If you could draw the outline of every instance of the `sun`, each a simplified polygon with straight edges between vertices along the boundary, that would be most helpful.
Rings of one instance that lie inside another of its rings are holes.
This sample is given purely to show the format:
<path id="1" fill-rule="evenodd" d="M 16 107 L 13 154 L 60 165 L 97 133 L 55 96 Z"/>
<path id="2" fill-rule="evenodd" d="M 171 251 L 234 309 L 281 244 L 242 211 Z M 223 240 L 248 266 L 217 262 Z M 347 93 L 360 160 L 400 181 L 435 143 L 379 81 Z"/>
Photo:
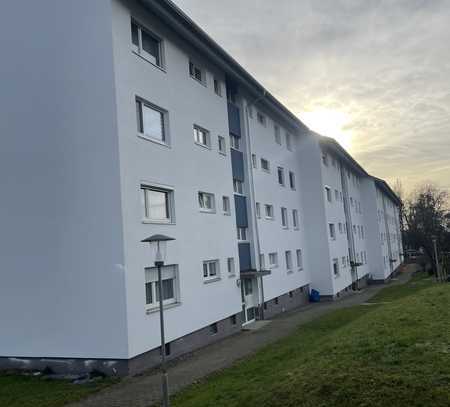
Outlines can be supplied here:
<path id="1" fill-rule="evenodd" d="M 340 111 L 327 109 L 320 109 L 312 111 L 304 112 L 300 115 L 301 120 L 312 130 L 322 135 L 334 138 L 336 140 L 346 149 L 351 149 L 352 145 L 352 136 L 350 131 L 345 130 L 345 126 L 350 122 L 350 118 L 348 114 Z"/>

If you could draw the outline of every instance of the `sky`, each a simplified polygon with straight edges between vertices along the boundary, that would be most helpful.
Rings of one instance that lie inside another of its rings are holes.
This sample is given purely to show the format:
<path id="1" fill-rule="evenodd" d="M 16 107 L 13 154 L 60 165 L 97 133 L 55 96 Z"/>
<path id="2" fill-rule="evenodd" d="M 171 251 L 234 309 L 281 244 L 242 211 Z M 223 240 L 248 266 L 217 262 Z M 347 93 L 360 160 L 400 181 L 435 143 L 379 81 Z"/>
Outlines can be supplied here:
<path id="1" fill-rule="evenodd" d="M 309 127 L 322 134 L 336 138 L 370 174 L 386 179 L 392 185 L 399 179 L 405 191 L 411 190 L 419 184 L 430 181 L 450 191 L 450 0 L 188 0 L 175 0 L 176 4 L 228 52 L 268 90 Z"/>

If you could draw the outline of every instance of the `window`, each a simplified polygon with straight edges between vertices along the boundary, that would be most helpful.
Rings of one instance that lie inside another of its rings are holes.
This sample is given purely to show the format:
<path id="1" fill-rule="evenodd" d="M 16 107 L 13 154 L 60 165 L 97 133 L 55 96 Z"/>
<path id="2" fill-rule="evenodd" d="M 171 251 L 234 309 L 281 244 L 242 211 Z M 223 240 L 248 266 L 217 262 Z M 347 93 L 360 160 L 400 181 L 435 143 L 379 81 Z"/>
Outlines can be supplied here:
<path id="1" fill-rule="evenodd" d="M 287 209 L 285 208 L 281 208 L 281 216 L 282 224 L 283 228 L 288 228 L 288 224 Z"/>
<path id="2" fill-rule="evenodd" d="M 167 113 L 166 111 L 137 97 L 136 101 L 137 123 L 138 132 L 144 137 L 166 144 L 167 144 L 166 126 L 167 117 Z"/>
<path id="3" fill-rule="evenodd" d="M 294 190 L 295 190 L 295 174 L 291 171 L 289 171 L 289 184 L 291 189 Z"/>
<path id="4" fill-rule="evenodd" d="M 278 125 L 274 125 L 274 132 L 275 142 L 280 145 L 282 144 L 281 140 L 280 127 Z"/>
<path id="5" fill-rule="evenodd" d="M 214 194 L 203 192 L 199 192 L 198 195 L 199 205 L 202 211 L 209 212 L 214 212 L 215 210 L 215 203 Z"/>
<path id="6" fill-rule="evenodd" d="M 194 139 L 197 144 L 210 148 L 211 143 L 210 142 L 210 136 L 209 131 L 198 126 L 194 125 L 193 129 Z"/>
<path id="7" fill-rule="evenodd" d="M 335 277 L 339 276 L 339 263 L 337 258 L 336 258 L 334 259 L 333 260 L 333 273 Z"/>
<path id="8" fill-rule="evenodd" d="M 214 91 L 218 96 L 222 96 L 222 86 L 220 80 L 219 80 L 216 78 L 214 78 Z"/>
<path id="9" fill-rule="evenodd" d="M 264 254 L 260 254 L 259 256 L 260 268 L 262 270 L 266 269 L 265 268 L 265 258 Z"/>
<path id="10" fill-rule="evenodd" d="M 270 165 L 269 161 L 263 158 L 262 157 L 260 161 L 261 163 L 261 169 L 267 172 L 271 171 L 270 170 Z"/>
<path id="11" fill-rule="evenodd" d="M 243 227 L 237 227 L 237 239 L 240 241 L 247 241 L 247 228 Z"/>
<path id="12" fill-rule="evenodd" d="M 303 263 L 302 250 L 300 249 L 299 248 L 296 252 L 297 262 L 297 266 L 299 270 L 302 270 L 303 268 Z"/>
<path id="13" fill-rule="evenodd" d="M 230 147 L 236 150 L 239 150 L 240 148 L 240 141 L 239 137 L 238 137 L 234 135 L 230 135 Z"/>
<path id="14" fill-rule="evenodd" d="M 244 294 L 247 296 L 252 294 L 253 292 L 253 284 L 251 279 L 244 279 Z"/>
<path id="15" fill-rule="evenodd" d="M 162 42 L 160 38 L 153 34 L 136 23 L 137 22 L 131 21 L 131 32 L 133 48 L 134 52 L 135 52 L 149 62 L 157 66 L 162 67 Z"/>
<path id="16" fill-rule="evenodd" d="M 364 238 L 364 229 L 362 225 L 361 226 L 361 236 L 363 240 Z"/>
<path id="17" fill-rule="evenodd" d="M 179 293 L 178 278 L 178 265 L 168 265 L 162 267 L 161 271 L 162 273 L 162 293 L 163 305 L 172 304 L 178 302 Z M 159 307 L 159 294 L 158 273 L 156 267 L 145 268 L 145 281 L 146 303 L 147 308 L 155 308 Z"/>
<path id="18" fill-rule="evenodd" d="M 346 266 L 346 259 L 344 255 L 341 260 L 342 264 L 342 267 L 345 268 Z"/>
<path id="19" fill-rule="evenodd" d="M 325 166 L 328 166 L 328 157 L 327 153 L 323 152 L 322 153 L 322 161 Z"/>
<path id="20" fill-rule="evenodd" d="M 286 251 L 285 253 L 286 267 L 287 271 L 292 270 L 293 266 L 292 257 L 292 252 L 290 251 Z"/>
<path id="21" fill-rule="evenodd" d="M 223 154 L 226 154 L 226 142 L 224 137 L 222 136 L 218 136 L 218 144 L 219 152 Z"/>
<path id="22" fill-rule="evenodd" d="M 256 202 L 256 214 L 257 218 L 261 218 L 261 210 L 260 203 L 258 202 Z"/>
<path id="23" fill-rule="evenodd" d="M 335 229 L 335 225 L 332 223 L 330 223 L 329 226 L 329 230 L 330 238 L 333 240 L 337 239 L 336 238 Z"/>
<path id="24" fill-rule="evenodd" d="M 231 325 L 235 325 L 237 324 L 237 320 L 236 315 L 232 315 L 231 317 L 230 315 L 230 321 Z"/>
<path id="25" fill-rule="evenodd" d="M 266 117 L 262 114 L 263 113 L 257 112 L 257 120 L 261 125 L 266 126 Z"/>
<path id="26" fill-rule="evenodd" d="M 271 253 L 269 253 L 269 267 L 275 268 L 278 267 L 278 254 L 275 252 Z"/>
<path id="27" fill-rule="evenodd" d="M 230 276 L 235 275 L 235 261 L 233 257 L 231 257 L 227 259 L 227 265 L 228 273 Z"/>
<path id="28" fill-rule="evenodd" d="M 266 204 L 265 207 L 265 217 L 268 219 L 273 219 L 274 217 L 273 206 L 268 204 Z"/>
<path id="29" fill-rule="evenodd" d="M 203 276 L 205 280 L 217 279 L 220 278 L 219 269 L 219 260 L 209 260 L 203 262 Z"/>
<path id="30" fill-rule="evenodd" d="M 336 188 L 335 190 L 335 201 L 338 201 L 339 199 L 339 192 Z"/>
<path id="31" fill-rule="evenodd" d="M 330 202 L 332 202 L 332 198 L 331 189 L 329 187 L 325 187 L 327 201 Z"/>
<path id="32" fill-rule="evenodd" d="M 209 326 L 209 330 L 211 335 L 214 335 L 218 333 L 218 327 L 217 323 L 214 323 Z"/>
<path id="33" fill-rule="evenodd" d="M 233 188 L 235 193 L 238 194 L 243 194 L 243 182 L 237 179 L 233 179 Z"/>
<path id="34" fill-rule="evenodd" d="M 229 197 L 227 196 L 223 196 L 222 198 L 222 202 L 223 212 L 224 214 L 229 215 L 231 214 L 230 201 Z"/>
<path id="35" fill-rule="evenodd" d="M 294 229 L 298 229 L 299 228 L 298 211 L 299 210 L 294 209 L 293 211 L 292 209 L 293 225 Z"/>
<path id="36" fill-rule="evenodd" d="M 255 154 L 252 154 L 252 164 L 253 168 L 255 168 L 256 170 L 257 166 L 257 158 Z"/>
<path id="37" fill-rule="evenodd" d="M 198 66 L 198 65 L 191 61 L 189 61 L 189 73 L 192 78 L 198 81 L 203 84 L 205 83 L 205 75 L 203 69 Z"/>
<path id="38" fill-rule="evenodd" d="M 343 234 L 342 233 L 342 223 L 340 222 L 338 223 L 338 227 L 339 233 Z"/>
<path id="39" fill-rule="evenodd" d="M 286 145 L 288 150 L 291 151 L 292 151 L 292 142 L 291 135 L 290 133 L 286 133 Z"/>
<path id="40" fill-rule="evenodd" d="M 284 169 L 282 167 L 278 167 L 277 170 L 278 184 L 284 186 L 285 184 L 284 173 Z"/>
<path id="41" fill-rule="evenodd" d="M 173 191 L 165 189 L 143 185 L 141 185 L 141 191 L 144 214 L 144 219 L 155 222 L 169 223 L 173 222 L 172 203 Z"/>

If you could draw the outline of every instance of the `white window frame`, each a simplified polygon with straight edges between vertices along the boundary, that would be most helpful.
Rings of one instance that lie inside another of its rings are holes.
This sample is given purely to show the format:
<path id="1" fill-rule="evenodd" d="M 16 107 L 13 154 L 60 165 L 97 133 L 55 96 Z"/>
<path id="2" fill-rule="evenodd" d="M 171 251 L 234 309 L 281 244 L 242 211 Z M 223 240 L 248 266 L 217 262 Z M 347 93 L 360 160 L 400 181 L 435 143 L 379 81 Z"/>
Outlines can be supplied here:
<path id="1" fill-rule="evenodd" d="M 235 194 L 239 195 L 243 195 L 244 193 L 244 185 L 243 181 L 233 178 L 233 190 Z"/>
<path id="2" fill-rule="evenodd" d="M 260 268 L 261 270 L 265 270 L 265 255 L 261 253 L 260 255 L 259 253 L 259 262 Z"/>
<path id="3" fill-rule="evenodd" d="M 230 148 L 231 148 L 235 150 L 240 151 L 240 138 L 232 134 L 230 134 Z"/>
<path id="4" fill-rule="evenodd" d="M 216 77 L 213 78 L 213 83 L 214 91 L 217 96 L 222 97 L 222 84 L 221 80 Z"/>
<path id="5" fill-rule="evenodd" d="M 296 190 L 296 186 L 295 173 L 293 171 L 289 171 L 289 181 L 290 189 L 292 190 Z"/>
<path id="6" fill-rule="evenodd" d="M 193 127 L 194 143 L 204 148 L 211 149 L 211 136 L 209 130 L 206 129 L 198 125 L 194 124 Z M 204 143 L 201 139 L 200 141 L 199 135 L 204 135 Z"/>
<path id="7" fill-rule="evenodd" d="M 255 209 L 257 218 L 260 219 L 261 217 L 261 206 L 259 202 L 256 202 L 255 205 Z"/>
<path id="8" fill-rule="evenodd" d="M 292 212 L 293 224 L 293 228 L 296 230 L 300 229 L 299 228 L 299 222 L 298 211 L 297 209 L 293 209 Z"/>
<path id="9" fill-rule="evenodd" d="M 202 191 L 198 191 L 198 201 L 200 209 L 201 212 L 210 213 L 216 213 L 215 195 L 212 193 Z M 204 198 L 210 198 L 210 201 L 213 207 L 209 208 L 205 206 L 208 201 L 209 200 Z"/>
<path id="10" fill-rule="evenodd" d="M 272 252 L 268 254 L 269 260 L 269 268 L 277 268 L 278 266 L 278 253 L 276 252 Z M 275 261 L 272 261 L 273 260 Z"/>
<path id="11" fill-rule="evenodd" d="M 167 187 L 157 185 L 153 185 L 148 183 L 141 183 L 140 188 L 141 200 L 141 204 L 143 212 L 143 223 L 166 224 L 175 224 L 174 201 L 174 190 Z M 151 217 L 150 212 L 150 208 L 148 204 L 150 200 L 148 191 L 158 192 L 165 194 L 166 198 L 166 208 L 167 218 L 155 218 Z"/>
<path id="12" fill-rule="evenodd" d="M 145 306 L 147 311 L 159 310 L 159 300 L 157 296 L 158 276 L 157 267 L 148 267 L 144 269 L 145 283 Z M 163 287 L 164 285 L 164 281 L 169 279 L 173 280 L 173 292 L 174 296 L 163 301 L 163 307 L 165 307 L 180 303 L 180 296 L 179 273 L 177 264 L 170 264 L 162 267 L 162 271 Z M 148 298 L 148 288 L 147 284 L 151 284 L 150 288 L 152 302 L 147 302 Z"/>
<path id="13" fill-rule="evenodd" d="M 143 97 L 135 96 L 136 109 L 137 131 L 139 137 L 156 143 L 165 146 L 170 146 L 169 129 L 168 111 L 142 98 Z M 162 138 L 156 137 L 148 133 L 146 133 L 146 129 L 144 127 L 144 107 L 158 113 L 160 116 L 161 124 L 161 128 Z"/>
<path id="14" fill-rule="evenodd" d="M 261 166 L 262 171 L 264 171 L 268 173 L 270 173 L 270 161 L 266 159 L 261 157 L 260 161 L 261 165 Z M 264 168 L 264 167 L 263 163 L 267 163 L 267 168 Z"/>
<path id="15" fill-rule="evenodd" d="M 189 58 L 188 67 L 189 74 L 191 78 L 204 86 L 206 86 L 206 70 L 194 61 L 190 59 Z M 196 73 L 195 70 L 199 70 L 201 78 L 200 79 L 196 77 Z M 191 72 L 191 67 L 193 68 Z"/>
<path id="16" fill-rule="evenodd" d="M 230 277 L 236 275 L 236 268 L 235 261 L 234 257 L 230 257 L 228 258 L 227 259 L 227 266 L 228 274 Z"/>
<path id="17" fill-rule="evenodd" d="M 164 47 L 164 43 L 162 38 L 150 30 L 146 28 L 141 24 L 132 18 L 131 23 L 130 30 L 133 24 L 137 27 L 138 31 L 138 45 L 134 44 L 131 40 L 132 52 L 145 60 L 154 66 L 163 70 L 165 69 Z M 143 48 L 142 33 L 143 31 L 154 40 L 158 43 L 158 56 L 156 57 L 150 54 L 146 51 Z"/>
<path id="18" fill-rule="evenodd" d="M 257 169 L 257 158 L 256 154 L 252 154 L 252 165 L 254 169 Z"/>
<path id="19" fill-rule="evenodd" d="M 286 268 L 288 272 L 292 271 L 293 269 L 292 251 L 291 250 L 287 250 L 286 252 L 285 250 L 285 256 Z"/>
<path id="20" fill-rule="evenodd" d="M 288 229 L 289 227 L 288 217 L 288 213 L 287 208 L 283 207 L 281 207 L 281 218 L 282 226 L 284 229 Z"/>
<path id="21" fill-rule="evenodd" d="M 207 260 L 203 261 L 202 265 L 202 269 L 204 282 L 207 282 L 216 281 L 220 279 L 220 262 L 217 258 L 213 260 Z M 214 274 L 211 274 L 213 268 L 212 266 L 214 263 Z"/>
<path id="22" fill-rule="evenodd" d="M 283 186 L 284 188 L 285 184 L 285 177 L 284 168 L 282 167 L 277 167 L 277 179 L 278 185 Z"/>
<path id="23" fill-rule="evenodd" d="M 325 189 L 327 202 L 331 203 L 332 201 L 332 195 L 331 188 L 327 186 L 325 186 Z"/>
<path id="24" fill-rule="evenodd" d="M 218 138 L 218 150 L 220 154 L 225 155 L 227 154 L 226 138 L 223 136 L 219 135 Z"/>
<path id="25" fill-rule="evenodd" d="M 332 261 L 333 275 L 335 278 L 339 277 L 340 273 L 339 264 L 339 259 L 335 258 Z"/>
<path id="26" fill-rule="evenodd" d="M 228 196 L 222 196 L 222 208 L 224 215 L 231 215 L 231 206 L 230 197 Z"/>
<path id="27" fill-rule="evenodd" d="M 331 240 L 336 240 L 336 235 L 335 224 L 333 223 L 329 223 L 329 235 Z"/>
<path id="28" fill-rule="evenodd" d="M 248 228 L 244 227 L 237 227 L 237 240 L 240 241 L 247 242 L 248 240 Z"/>
<path id="29" fill-rule="evenodd" d="M 274 209 L 273 205 L 269 204 L 265 204 L 264 206 L 265 218 L 271 220 L 275 219 L 274 218 Z"/>
<path id="30" fill-rule="evenodd" d="M 301 249 L 297 249 L 296 251 L 297 265 L 298 271 L 304 270 L 303 269 L 303 254 Z"/>

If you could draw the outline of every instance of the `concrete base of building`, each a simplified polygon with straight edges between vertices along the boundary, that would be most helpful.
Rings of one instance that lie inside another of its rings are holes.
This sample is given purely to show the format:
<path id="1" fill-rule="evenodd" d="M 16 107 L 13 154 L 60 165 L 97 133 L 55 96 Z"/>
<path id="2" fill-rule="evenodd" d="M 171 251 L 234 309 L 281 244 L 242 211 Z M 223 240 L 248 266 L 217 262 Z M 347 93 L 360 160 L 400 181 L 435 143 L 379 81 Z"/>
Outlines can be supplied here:
<path id="1" fill-rule="evenodd" d="M 359 279 L 355 282 L 349 285 L 335 294 L 333 295 L 321 295 L 320 297 L 321 301 L 334 301 L 345 297 L 349 295 L 354 294 L 356 289 L 361 289 L 369 285 L 369 277 L 370 276 L 366 275 Z"/>
<path id="2" fill-rule="evenodd" d="M 298 308 L 308 303 L 309 303 L 309 285 L 304 286 L 296 289 L 277 297 L 267 301 L 264 304 L 264 318 L 269 319 L 274 316 L 281 313 Z"/>
<path id="3" fill-rule="evenodd" d="M 383 279 L 371 279 L 369 280 L 369 284 L 374 285 L 381 284 L 385 284 L 389 282 L 393 278 L 398 275 L 399 272 L 402 265 L 401 263 L 392 273 L 385 278 Z"/>
<path id="4" fill-rule="evenodd" d="M 49 370 L 55 374 L 74 375 L 86 374 L 94 371 L 98 371 L 110 376 L 120 376 L 135 375 L 156 367 L 160 365 L 160 349 L 159 347 L 129 359 L 107 359 L 59 358 L 37 357 L 30 358 L 22 357 L 0 357 L 0 370 L 17 371 L 40 371 Z M 241 331 L 241 323 L 240 314 L 236 314 L 196 331 L 175 340 L 167 344 L 166 349 L 168 355 L 166 359 L 170 361 L 204 346 L 208 345 Z"/>

